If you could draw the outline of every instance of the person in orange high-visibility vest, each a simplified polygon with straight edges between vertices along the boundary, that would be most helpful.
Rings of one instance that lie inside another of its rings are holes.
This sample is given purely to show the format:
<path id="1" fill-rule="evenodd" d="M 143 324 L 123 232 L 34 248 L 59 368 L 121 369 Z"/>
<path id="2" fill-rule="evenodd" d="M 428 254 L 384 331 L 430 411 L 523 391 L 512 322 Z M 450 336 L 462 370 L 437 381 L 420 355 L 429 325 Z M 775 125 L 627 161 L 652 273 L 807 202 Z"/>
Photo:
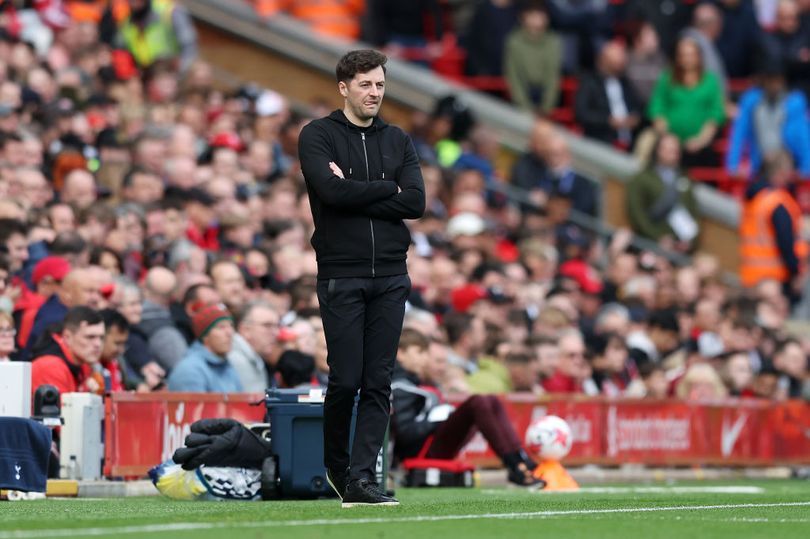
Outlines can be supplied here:
<path id="1" fill-rule="evenodd" d="M 791 157 L 783 152 L 779 152 L 770 159 L 766 166 L 766 178 L 755 183 L 748 189 L 742 211 L 739 231 L 740 279 L 743 286 L 753 287 L 766 280 L 773 280 L 782 283 L 785 295 L 793 301 L 798 300 L 807 260 L 808 246 L 801 236 L 801 209 L 788 189 L 795 176 Z"/>
<path id="2" fill-rule="evenodd" d="M 279 13 L 284 12 L 308 24 L 319 34 L 355 41 L 360 37 L 360 20 L 365 8 L 365 0 L 254 0 L 254 4 L 257 11 L 262 17 L 271 17 Z"/>

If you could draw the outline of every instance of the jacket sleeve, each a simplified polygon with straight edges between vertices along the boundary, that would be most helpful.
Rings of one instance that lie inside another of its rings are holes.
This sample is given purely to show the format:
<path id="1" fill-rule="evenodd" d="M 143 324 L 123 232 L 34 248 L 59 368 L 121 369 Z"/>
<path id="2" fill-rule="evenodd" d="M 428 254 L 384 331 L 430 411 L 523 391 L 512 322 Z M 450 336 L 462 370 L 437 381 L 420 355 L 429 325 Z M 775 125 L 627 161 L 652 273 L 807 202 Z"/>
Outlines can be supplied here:
<path id="1" fill-rule="evenodd" d="M 328 164 L 336 159 L 327 137 L 323 130 L 310 124 L 303 128 L 299 138 L 299 154 L 302 170 L 306 183 L 310 186 L 321 201 L 326 205 L 345 210 L 356 210 L 376 201 L 385 199 L 397 193 L 396 184 L 392 181 L 377 181 L 365 182 L 343 179 L 333 174 Z"/>
<path id="2" fill-rule="evenodd" d="M 159 329 L 149 338 L 148 343 L 150 351 L 158 363 L 167 370 L 171 370 L 180 362 L 187 351 L 188 345 L 179 330 L 172 326 L 164 326 Z"/>
<path id="3" fill-rule="evenodd" d="M 562 48 L 561 41 L 557 35 L 552 35 L 549 44 L 549 49 L 546 53 L 547 57 L 546 72 L 544 78 L 542 101 L 542 110 L 547 113 L 552 111 L 556 107 L 559 100 L 561 71 Z"/>
<path id="4" fill-rule="evenodd" d="M 646 199 L 646 179 L 648 172 L 642 172 L 631 180 L 626 191 L 628 216 L 634 231 L 638 234 L 649 239 L 658 240 L 655 224 L 651 221 L 647 213 L 648 202 Z"/>
<path id="5" fill-rule="evenodd" d="M 810 177 L 810 123 L 806 120 L 807 116 L 807 103 L 803 93 L 798 91 L 792 93 L 788 98 L 791 106 L 788 108 L 787 129 L 790 134 L 790 140 L 786 141 L 788 146 L 792 148 L 796 161 L 796 167 L 802 177 L 806 178 Z"/>
<path id="6" fill-rule="evenodd" d="M 374 202 L 362 208 L 361 213 L 370 217 L 388 220 L 418 219 L 424 214 L 426 202 L 424 184 L 416 152 L 410 138 L 406 135 L 404 141 L 404 157 L 402 167 L 394 181 L 402 191 L 384 200 Z"/>
<path id="7" fill-rule="evenodd" d="M 441 423 L 427 421 L 427 419 L 417 420 L 417 416 L 420 410 L 420 396 L 407 390 L 394 388 L 392 392 L 393 396 L 393 415 L 392 419 L 395 435 L 399 443 L 410 446 L 417 446 L 422 444 L 436 429 Z"/>
<path id="8" fill-rule="evenodd" d="M 755 94 L 749 91 L 740 98 L 740 108 L 737 116 L 731 126 L 728 151 L 726 157 L 726 168 L 727 172 L 732 173 L 736 171 L 740 165 L 743 156 L 746 149 L 750 147 L 753 136 L 752 128 L 753 126 L 752 118 L 754 109 L 758 100 Z"/>
<path id="9" fill-rule="evenodd" d="M 779 205 L 774 211 L 772 215 L 772 221 L 774 228 L 774 234 L 779 252 L 783 261 L 791 276 L 797 275 L 799 268 L 799 262 L 795 252 L 794 243 L 794 232 L 792 220 L 790 215 L 783 205 Z"/>

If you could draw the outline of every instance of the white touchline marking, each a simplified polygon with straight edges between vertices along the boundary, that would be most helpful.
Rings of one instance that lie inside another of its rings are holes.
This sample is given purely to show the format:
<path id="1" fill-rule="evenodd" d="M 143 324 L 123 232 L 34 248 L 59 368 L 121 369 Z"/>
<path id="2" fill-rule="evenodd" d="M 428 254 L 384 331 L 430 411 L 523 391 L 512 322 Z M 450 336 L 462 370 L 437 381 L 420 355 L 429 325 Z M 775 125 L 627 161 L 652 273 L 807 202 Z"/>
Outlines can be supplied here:
<path id="1" fill-rule="evenodd" d="M 577 490 L 569 490 L 549 491 L 537 490 L 532 493 L 553 495 L 562 494 L 612 494 L 645 493 L 684 494 L 709 493 L 732 494 L 760 494 L 765 492 L 764 488 L 753 486 L 653 486 L 649 487 L 584 487 Z M 510 494 L 525 494 L 525 489 L 483 489 L 481 493 L 487 495 Z"/>
<path id="2" fill-rule="evenodd" d="M 810 506 L 810 501 L 796 502 L 728 504 L 720 505 L 643 507 L 630 507 L 607 509 L 566 510 L 511 513 L 421 516 L 380 518 L 291 520 L 270 520 L 254 522 L 233 522 L 229 523 L 201 522 L 172 523 L 102 528 L 19 530 L 0 532 L 0 539 L 34 539 L 52 537 L 78 537 L 138 533 L 164 533 L 168 531 L 189 531 L 203 529 L 214 529 L 317 526 L 366 524 L 412 523 L 465 520 L 506 519 L 528 519 L 561 516 L 686 511 L 700 511 L 755 508 L 793 507 Z"/>

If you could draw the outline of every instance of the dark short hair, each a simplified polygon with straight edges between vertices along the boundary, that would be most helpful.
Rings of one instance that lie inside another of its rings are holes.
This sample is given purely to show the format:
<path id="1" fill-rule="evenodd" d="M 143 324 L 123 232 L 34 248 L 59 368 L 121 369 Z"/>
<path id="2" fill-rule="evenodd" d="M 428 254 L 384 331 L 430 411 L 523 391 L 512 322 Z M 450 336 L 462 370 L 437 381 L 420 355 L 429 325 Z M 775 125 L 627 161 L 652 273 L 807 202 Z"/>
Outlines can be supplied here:
<path id="1" fill-rule="evenodd" d="M 0 221 L 0 245 L 4 248 L 7 241 L 14 235 L 18 235 L 27 236 L 28 228 L 24 222 L 15 219 L 7 218 L 2 218 Z"/>
<path id="2" fill-rule="evenodd" d="M 99 313 L 105 324 L 105 329 L 108 330 L 114 326 L 123 332 L 128 332 L 130 329 L 130 324 L 126 318 L 118 310 L 108 308 L 100 311 Z"/>
<path id="3" fill-rule="evenodd" d="M 336 75 L 337 81 L 347 83 L 353 79 L 359 73 L 366 73 L 380 66 L 385 73 L 385 65 L 388 59 L 385 55 L 377 51 L 368 49 L 350 51 L 340 58 L 336 66 Z"/>
<path id="4" fill-rule="evenodd" d="M 62 324 L 64 330 L 76 331 L 84 323 L 88 325 L 96 325 L 104 322 L 104 320 L 99 312 L 89 307 L 83 306 L 72 307 L 67 313 Z"/>

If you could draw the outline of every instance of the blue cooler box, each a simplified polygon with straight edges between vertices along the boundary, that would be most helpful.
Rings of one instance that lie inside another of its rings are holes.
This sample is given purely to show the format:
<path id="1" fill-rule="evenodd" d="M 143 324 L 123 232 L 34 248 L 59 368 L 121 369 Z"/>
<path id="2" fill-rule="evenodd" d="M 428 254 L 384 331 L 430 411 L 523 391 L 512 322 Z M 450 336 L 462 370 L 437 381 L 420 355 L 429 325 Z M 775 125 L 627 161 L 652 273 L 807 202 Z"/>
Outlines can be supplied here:
<path id="1" fill-rule="evenodd" d="M 269 437 L 274 458 L 266 461 L 263 471 L 262 490 L 264 498 L 311 498 L 336 495 L 326 481 L 323 451 L 323 414 L 324 392 L 319 389 L 268 389 L 266 393 L 266 420 L 270 427 Z M 388 466 L 388 430 L 378 458 L 376 468 L 377 480 L 380 485 L 386 485 Z M 357 406 L 355 401 L 351 427 L 353 437 Z"/>
<path id="2" fill-rule="evenodd" d="M 308 498 L 335 495 L 326 480 L 323 453 L 323 394 L 318 391 L 287 389 L 269 389 L 266 394 L 267 421 L 270 425 L 270 436 L 271 448 L 275 458 L 275 473 L 267 468 L 273 463 L 266 463 L 263 475 L 268 477 L 269 482 L 275 477 L 277 497 L 292 498 Z M 272 485 L 265 485 L 265 491 L 273 489 Z"/>

